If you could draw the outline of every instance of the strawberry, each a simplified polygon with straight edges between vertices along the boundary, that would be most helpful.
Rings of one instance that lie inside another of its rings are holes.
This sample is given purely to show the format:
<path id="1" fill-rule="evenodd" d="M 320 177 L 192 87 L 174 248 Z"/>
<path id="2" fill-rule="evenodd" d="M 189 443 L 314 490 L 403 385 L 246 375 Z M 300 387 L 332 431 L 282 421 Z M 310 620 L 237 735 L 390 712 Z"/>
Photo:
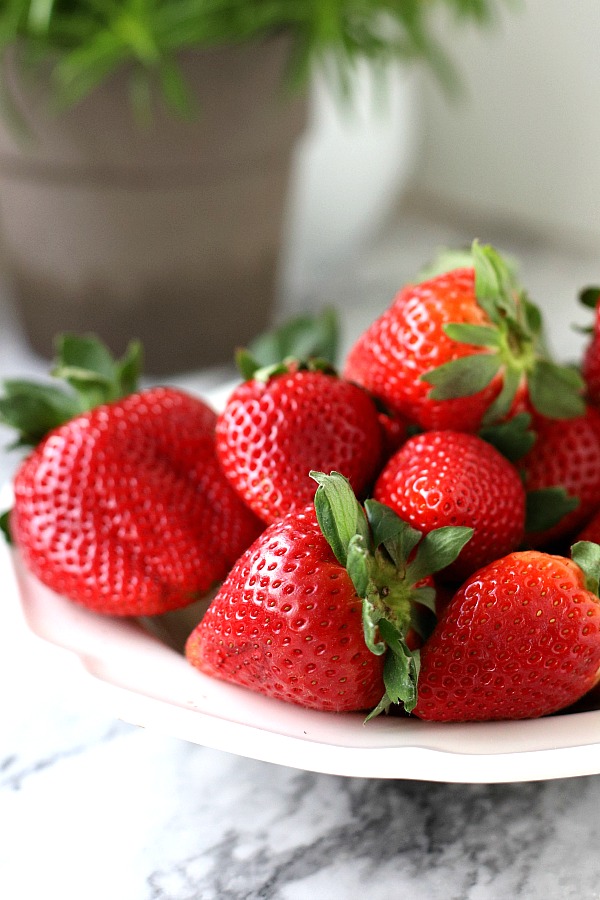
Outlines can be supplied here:
<path id="1" fill-rule="evenodd" d="M 591 331 L 591 337 L 585 349 L 582 365 L 582 372 L 586 387 L 588 401 L 595 406 L 600 406 L 600 287 L 590 287 L 581 292 L 580 299 L 583 304 L 593 309 L 595 314 L 594 321 Z"/>
<path id="2" fill-rule="evenodd" d="M 419 661 L 413 633 L 424 634 L 428 610 L 436 600 L 430 576 L 453 560 L 471 534 L 467 528 L 442 528 L 425 537 L 399 520 L 392 511 L 370 499 L 363 510 L 343 475 L 311 473 L 319 485 L 312 505 L 291 513 L 269 526 L 235 565 L 186 645 L 186 657 L 201 672 L 273 697 L 314 709 L 340 711 L 361 710 L 375 706 L 376 713 L 401 700 L 409 710 L 414 704 Z"/>
<path id="3" fill-rule="evenodd" d="M 14 482 L 14 506 L 10 514 L 10 532 L 28 568 L 48 587 L 95 611 L 115 615 L 153 615 L 191 603 L 224 577 L 232 563 L 260 532 L 262 525 L 243 505 L 220 471 L 214 448 L 216 413 L 200 400 L 172 388 L 160 387 L 132 392 L 136 350 L 119 368 L 95 341 L 67 338 L 62 343 L 60 372 L 76 390 L 70 395 L 57 387 L 10 382 L 6 384 L 7 396 L 0 407 L 4 420 L 31 426 L 38 417 L 31 414 L 46 409 L 45 422 L 53 425 L 49 433 L 40 439 L 40 427 L 29 428 L 27 438 L 37 444 L 18 469 Z M 124 392 L 126 396 L 81 411 L 86 404 Z M 95 372 L 84 368 L 82 356 L 95 367 Z"/>
<path id="4" fill-rule="evenodd" d="M 432 634 L 422 649 L 417 702 L 414 712 L 419 718 L 436 721 L 457 721 L 534 718 L 562 710 L 577 701 L 597 683 L 600 675 L 600 604 L 598 598 L 598 580 L 600 572 L 600 546 L 589 543 L 577 543 L 572 549 L 572 559 L 532 550 L 512 553 L 482 568 L 460 588 L 442 614 Z"/>
<path id="5" fill-rule="evenodd" d="M 582 380 L 572 369 L 556 365 L 548 358 L 542 343 L 542 322 L 539 310 L 518 287 L 505 261 L 490 247 L 481 248 L 475 241 L 472 248 L 473 266 L 451 270 L 400 291 L 389 309 L 362 334 L 349 352 L 343 372 L 344 377 L 363 386 L 395 412 L 427 430 L 478 431 L 481 425 L 501 420 L 530 405 L 544 415 L 565 418 L 582 412 Z"/>
<path id="6" fill-rule="evenodd" d="M 533 427 L 536 437 L 535 445 L 519 462 L 527 492 L 530 496 L 543 490 L 554 489 L 556 496 L 556 510 L 565 514 L 556 522 L 535 523 L 530 520 L 528 526 L 530 545 L 539 547 L 569 535 L 582 526 L 600 506 L 600 412 L 586 404 L 584 415 L 560 421 L 539 416 L 533 417 Z"/>
<path id="7" fill-rule="evenodd" d="M 525 492 L 516 468 L 490 444 L 474 434 L 451 431 L 429 431 L 411 437 L 386 465 L 375 484 L 374 497 L 391 508 L 413 527 L 425 533 L 444 525 L 461 525 L 474 529 L 473 536 L 446 575 L 461 580 L 481 566 L 519 547 L 524 535 L 525 521 Z"/>
<path id="8" fill-rule="evenodd" d="M 382 453 L 382 437 L 377 408 L 364 390 L 338 377 L 331 368 L 307 368 L 294 361 L 267 369 L 246 369 L 247 379 L 235 389 L 217 423 L 216 432 L 217 453 L 225 475 L 248 506 L 265 522 L 272 523 L 293 509 L 301 509 L 311 502 L 317 485 L 309 477 L 310 469 L 335 470 L 347 476 L 356 492 L 362 496 L 372 482 L 379 467 Z"/>

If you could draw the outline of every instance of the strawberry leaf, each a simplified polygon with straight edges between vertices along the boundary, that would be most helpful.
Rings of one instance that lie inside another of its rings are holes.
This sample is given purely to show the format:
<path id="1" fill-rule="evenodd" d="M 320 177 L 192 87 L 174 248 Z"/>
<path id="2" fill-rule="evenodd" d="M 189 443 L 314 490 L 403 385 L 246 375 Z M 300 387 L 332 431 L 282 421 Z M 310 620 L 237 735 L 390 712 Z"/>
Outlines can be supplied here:
<path id="1" fill-rule="evenodd" d="M 486 425 L 495 423 L 505 418 L 509 414 L 516 396 L 522 376 L 519 370 L 509 367 L 505 369 L 503 380 L 502 387 L 498 395 L 488 408 L 483 418 L 483 424 Z"/>
<path id="2" fill-rule="evenodd" d="M 410 713 L 415 707 L 417 700 L 417 686 L 420 658 L 418 650 L 410 651 L 402 635 L 384 618 L 379 622 L 379 629 L 389 649 L 385 662 L 383 675 L 386 694 L 390 701 L 395 704 L 402 703 L 406 711 Z"/>
<path id="3" fill-rule="evenodd" d="M 542 333 L 543 329 L 543 318 L 539 307 L 529 299 L 525 292 L 521 292 L 519 299 L 520 305 L 524 317 L 526 330 L 535 337 L 539 337 Z"/>
<path id="4" fill-rule="evenodd" d="M 378 634 L 378 624 L 381 620 L 382 614 L 374 605 L 368 597 L 363 598 L 362 615 L 363 632 L 366 645 L 370 651 L 376 655 L 383 655 L 387 650 L 387 644 L 383 641 L 377 640 Z"/>
<path id="5" fill-rule="evenodd" d="M 475 272 L 475 292 L 479 306 L 487 313 L 490 319 L 498 325 L 508 318 L 514 322 L 518 321 L 518 314 L 515 301 L 516 281 L 513 272 L 501 255 L 492 247 L 488 245 L 482 247 L 478 241 L 474 241 L 471 249 Z"/>
<path id="6" fill-rule="evenodd" d="M 427 586 L 422 586 L 413 590 L 411 595 L 413 600 L 421 606 L 435 614 L 436 612 L 436 592 L 435 588 Z"/>
<path id="7" fill-rule="evenodd" d="M 488 386 L 497 374 L 501 366 L 501 360 L 497 354 L 481 353 L 459 358 L 444 364 L 421 376 L 424 381 L 432 385 L 433 389 L 428 393 L 431 400 L 443 400 L 462 397 L 472 396 Z"/>
<path id="8" fill-rule="evenodd" d="M 424 641 L 428 639 L 434 630 L 437 621 L 437 617 L 435 611 L 421 604 L 415 595 L 416 602 L 411 607 L 410 626 L 415 633 Z M 424 590 L 431 591 L 435 597 L 435 591 L 432 587 Z"/>
<path id="9" fill-rule="evenodd" d="M 34 446 L 51 430 L 82 412 L 82 405 L 78 398 L 51 384 L 38 383 L 25 380 L 8 380 L 3 383 L 5 396 L 0 399 L 0 422 L 16 430 L 19 435 L 17 442 L 12 446 Z"/>
<path id="10" fill-rule="evenodd" d="M 304 360 L 319 358 L 326 360 L 330 365 L 336 365 L 339 342 L 339 325 L 337 313 L 332 309 L 326 309 L 317 315 L 301 315 L 290 320 L 278 327 L 259 336 L 249 344 L 247 351 L 256 362 L 257 368 L 274 365 L 289 357 Z"/>
<path id="11" fill-rule="evenodd" d="M 10 529 L 10 509 L 1 514 L 0 515 L 0 531 L 3 535 L 8 545 L 13 545 L 12 537 Z"/>
<path id="12" fill-rule="evenodd" d="M 528 379 L 528 389 L 531 402 L 536 411 L 547 417 L 559 419 L 576 417 L 585 413 L 585 402 L 582 396 L 585 384 L 580 374 L 573 368 L 566 366 L 560 366 L 544 359 L 537 361 Z"/>
<path id="13" fill-rule="evenodd" d="M 372 534 L 374 547 L 384 546 L 390 555 L 396 566 L 405 565 L 411 553 L 421 538 L 422 534 L 405 522 L 389 507 L 373 499 L 367 499 L 365 503 L 365 509 Z"/>
<path id="14" fill-rule="evenodd" d="M 248 381 L 253 379 L 257 371 L 261 368 L 260 364 L 251 353 L 245 348 L 239 348 L 235 354 L 235 363 L 244 381 Z"/>
<path id="15" fill-rule="evenodd" d="M 587 541 L 580 541 L 571 546 L 571 557 L 576 564 L 580 567 L 584 575 L 586 589 L 598 596 L 600 583 L 600 546 L 595 543 Z"/>
<path id="16" fill-rule="evenodd" d="M 535 445 L 536 435 L 531 428 L 531 416 L 523 411 L 507 421 L 483 427 L 478 433 L 481 438 L 491 444 L 510 461 L 514 463 L 525 455 Z"/>
<path id="17" fill-rule="evenodd" d="M 559 486 L 555 486 L 526 492 L 526 511 L 525 532 L 529 534 L 543 532 L 555 526 L 569 513 L 578 507 L 580 502 L 577 497 L 570 496 L 564 488 Z"/>
<path id="18" fill-rule="evenodd" d="M 346 567 L 350 542 L 357 534 L 362 537 L 366 546 L 369 546 L 370 538 L 368 526 L 365 515 L 347 479 L 339 473 L 333 471 L 330 475 L 312 470 L 309 476 L 319 484 L 314 497 L 315 509 L 320 528 L 338 561 L 342 566 Z"/>
<path id="19" fill-rule="evenodd" d="M 100 404 L 118 399 L 137 390 L 141 366 L 142 351 L 139 342 L 131 342 L 122 360 L 115 360 L 106 346 L 94 336 L 65 334 L 57 339 L 57 359 L 51 374 L 65 382 L 66 389 L 53 383 L 38 383 L 25 380 L 9 380 L 4 383 L 5 396 L 0 399 L 0 421 L 19 431 L 18 445 L 35 445 L 52 429 L 74 417 Z"/>
<path id="20" fill-rule="evenodd" d="M 415 584 L 428 576 L 440 571 L 455 561 L 463 548 L 471 538 L 474 532 L 472 528 L 460 526 L 443 526 L 432 531 L 425 535 L 418 546 L 414 560 L 410 562 L 407 568 L 407 578 L 410 583 Z"/>
<path id="21" fill-rule="evenodd" d="M 579 294 L 579 301 L 584 305 L 595 310 L 600 300 L 600 287 L 594 286 L 590 286 L 582 290 Z"/>
<path id="22" fill-rule="evenodd" d="M 473 268 L 473 258 L 470 246 L 459 248 L 444 248 L 439 251 L 433 260 L 420 270 L 416 281 L 421 282 L 432 279 L 442 274 L 461 268 Z"/>
<path id="23" fill-rule="evenodd" d="M 103 403 L 114 401 L 137 389 L 141 365 L 141 345 L 137 342 L 131 342 L 122 361 L 115 360 L 106 345 L 93 335 L 80 335 L 66 334 L 59 337 L 57 341 L 57 361 L 52 371 L 53 376 L 66 382 L 74 389 L 80 399 L 83 410 L 88 410 Z"/>
<path id="24" fill-rule="evenodd" d="M 498 329 L 490 326 L 465 323 L 448 323 L 442 327 L 446 335 L 454 341 L 476 346 L 495 347 L 497 348 L 500 344 L 500 337 Z"/>
<path id="25" fill-rule="evenodd" d="M 119 386 L 119 396 L 124 397 L 130 395 L 138 390 L 143 366 L 143 348 L 141 342 L 137 341 L 132 341 L 128 346 L 124 356 L 116 365 L 116 372 L 117 382 Z"/>
<path id="26" fill-rule="evenodd" d="M 372 556 L 366 544 L 363 535 L 358 534 L 354 534 L 350 540 L 347 548 L 346 561 L 346 568 L 355 588 L 357 595 L 363 598 L 366 597 L 369 590 L 369 586 L 371 578 L 371 562 Z"/>

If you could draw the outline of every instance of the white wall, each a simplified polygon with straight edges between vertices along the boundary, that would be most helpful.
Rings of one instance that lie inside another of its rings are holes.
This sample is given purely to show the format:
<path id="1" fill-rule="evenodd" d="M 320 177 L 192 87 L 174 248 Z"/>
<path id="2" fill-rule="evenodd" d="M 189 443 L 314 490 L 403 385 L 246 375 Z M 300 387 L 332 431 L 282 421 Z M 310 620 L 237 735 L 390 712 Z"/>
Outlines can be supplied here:
<path id="1" fill-rule="evenodd" d="M 423 92 L 423 144 L 414 183 L 417 194 L 468 214 L 500 217 L 536 227 L 547 235 L 587 249 L 599 248 L 600 235 L 600 0 L 524 0 L 521 10 L 507 12 L 503 5 L 499 26 L 487 33 L 457 30 L 451 42 L 452 54 L 462 70 L 468 96 L 458 103 L 453 103 L 427 80 Z"/>

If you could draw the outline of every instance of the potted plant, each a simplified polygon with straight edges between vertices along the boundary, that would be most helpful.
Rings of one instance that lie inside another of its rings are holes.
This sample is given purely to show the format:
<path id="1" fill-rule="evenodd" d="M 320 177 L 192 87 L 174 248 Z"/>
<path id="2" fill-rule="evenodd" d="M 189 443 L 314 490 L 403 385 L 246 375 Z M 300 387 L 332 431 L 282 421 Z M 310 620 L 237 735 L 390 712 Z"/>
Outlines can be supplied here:
<path id="1" fill-rule="evenodd" d="M 342 97 L 348 93 L 353 67 L 361 56 L 382 65 L 391 58 L 425 59 L 447 80 L 451 70 L 431 23 L 431 7 L 440 6 L 478 23 L 488 19 L 494 0 L 443 0 L 427 4 L 411 0 L 85 0 L 4 0 L 0 14 L 1 83 L 4 114 L 0 131 L 0 227 L 4 270 L 33 348 L 46 355 L 58 331 L 96 331 L 117 351 L 129 335 L 139 335 L 148 350 L 147 369 L 154 373 L 205 366 L 230 358 L 233 347 L 248 341 L 268 324 L 273 306 L 283 218 L 293 149 L 306 121 L 305 87 L 315 66 L 327 66 Z"/>

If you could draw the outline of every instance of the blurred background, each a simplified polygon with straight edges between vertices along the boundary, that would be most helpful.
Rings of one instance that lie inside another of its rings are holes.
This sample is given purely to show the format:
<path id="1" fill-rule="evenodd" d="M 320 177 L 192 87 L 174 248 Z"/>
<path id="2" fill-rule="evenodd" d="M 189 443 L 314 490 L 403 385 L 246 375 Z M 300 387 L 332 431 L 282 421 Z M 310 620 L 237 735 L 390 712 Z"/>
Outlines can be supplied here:
<path id="1" fill-rule="evenodd" d="M 320 67 L 310 76 L 301 98 L 295 96 L 280 139 L 287 157 L 281 162 L 256 146 L 256 133 L 274 127 L 265 111 L 257 126 L 248 113 L 257 95 L 247 95 L 237 113 L 223 81 L 214 105 L 217 112 L 228 111 L 227 128 L 202 147 L 177 130 L 164 152 L 173 157 L 175 169 L 167 171 L 156 154 L 167 127 L 160 116 L 150 124 L 151 158 L 147 161 L 136 130 L 120 122 L 114 146 L 102 157 L 97 147 L 108 143 L 103 125 L 97 129 L 88 97 L 78 106 L 84 126 L 72 111 L 61 116 L 69 125 L 73 151 L 56 127 L 57 118 L 39 124 L 40 84 L 16 84 L 9 53 L 4 60 L 5 81 L 34 140 L 23 142 L 10 131 L 0 137 L 0 217 L 2 260 L 0 376 L 45 367 L 55 333 L 65 328 L 106 330 L 108 340 L 123 347 L 134 332 L 148 340 L 148 377 L 182 376 L 202 370 L 208 385 L 230 376 L 234 325 L 242 325 L 242 340 L 269 324 L 309 310 L 333 305 L 341 314 L 344 348 L 441 247 L 468 244 L 475 236 L 515 255 L 530 293 L 548 312 L 550 337 L 560 356 L 575 357 L 583 339 L 571 327 L 573 320 L 589 324 L 589 313 L 576 309 L 577 290 L 600 279 L 600 136 L 598 59 L 600 6 L 595 0 L 526 0 L 484 4 L 438 3 L 428 27 L 451 61 L 408 60 L 353 62 L 346 72 L 351 103 L 343 102 Z M 277 174 L 280 208 L 268 206 L 267 174 Z M 273 304 L 258 313 L 251 304 L 252 278 L 258 295 L 273 294 Z M 228 166 L 235 179 L 226 201 L 215 194 Z M 460 6 L 485 9 L 487 17 L 452 15 Z M 237 61 L 237 80 L 249 78 L 246 60 Z M 184 251 L 195 260 L 183 284 Z M 212 116 L 211 100 L 201 94 L 203 116 Z M 223 230 L 225 220 L 236 222 L 234 238 Z M 217 328 L 228 315 L 230 321 L 223 336 Z M 100 271 L 98 258 L 108 262 L 109 275 Z M 109 83 L 110 101 L 122 88 Z M 233 148 L 249 146 L 234 160 Z M 72 216 L 71 234 L 63 225 Z M 39 194 L 43 172 L 48 182 Z"/>

